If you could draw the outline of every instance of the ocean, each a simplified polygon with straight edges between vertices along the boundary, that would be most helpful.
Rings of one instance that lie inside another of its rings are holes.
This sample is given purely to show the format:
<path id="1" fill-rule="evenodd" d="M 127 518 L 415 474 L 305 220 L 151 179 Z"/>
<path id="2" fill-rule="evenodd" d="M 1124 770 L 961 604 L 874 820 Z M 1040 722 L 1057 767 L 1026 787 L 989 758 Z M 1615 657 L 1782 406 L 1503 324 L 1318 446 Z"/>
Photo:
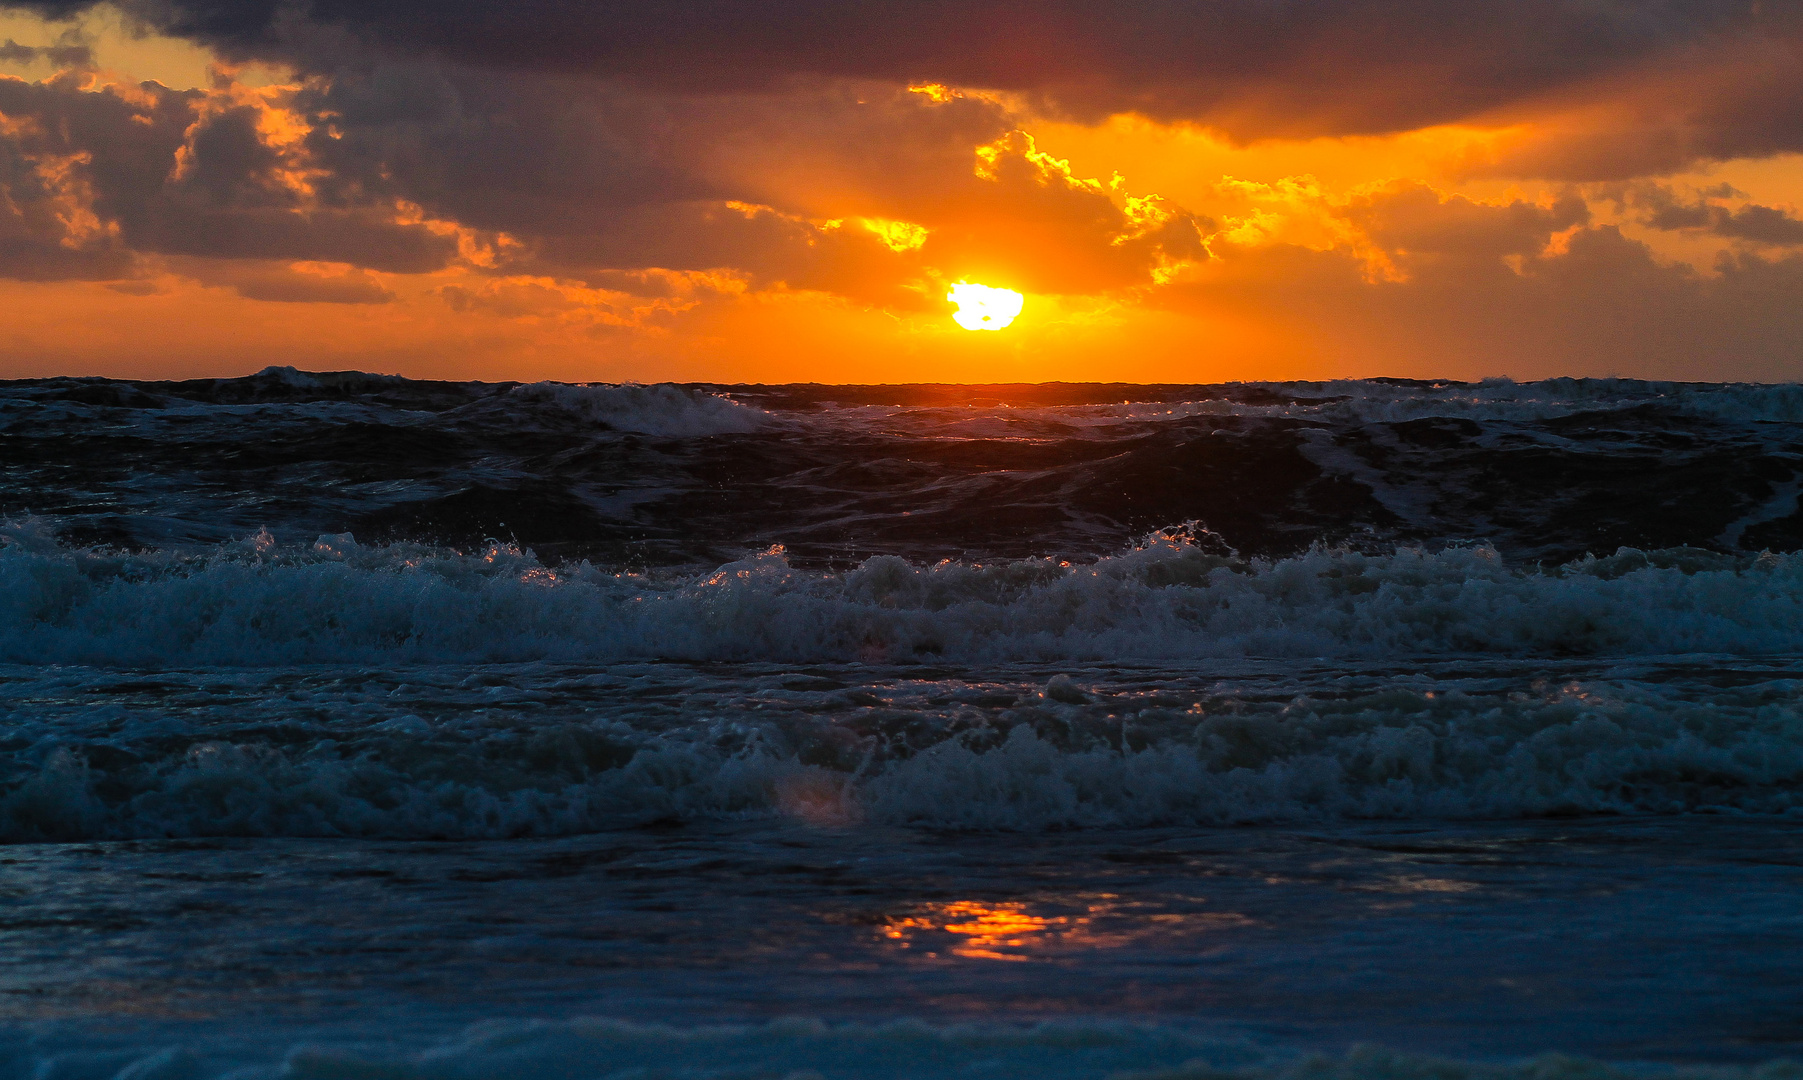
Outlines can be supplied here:
<path id="1" fill-rule="evenodd" d="M 0 383 L 0 1077 L 20 1080 L 997 1078 L 1388 1080 L 1797 1077 L 1803 1034 L 1803 387 L 1590 380 L 1467 383 L 1394 380 L 1219 385 L 779 386 L 451 383 L 273 367 L 251 377 L 167 382 L 48 378 Z"/>

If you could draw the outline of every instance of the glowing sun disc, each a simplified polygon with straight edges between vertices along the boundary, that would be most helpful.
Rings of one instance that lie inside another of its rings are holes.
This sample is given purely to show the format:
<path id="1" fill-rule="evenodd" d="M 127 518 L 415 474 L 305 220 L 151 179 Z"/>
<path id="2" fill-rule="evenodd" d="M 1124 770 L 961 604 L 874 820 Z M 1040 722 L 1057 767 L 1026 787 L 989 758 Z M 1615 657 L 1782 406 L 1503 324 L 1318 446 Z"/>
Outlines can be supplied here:
<path id="1" fill-rule="evenodd" d="M 946 298 L 960 309 L 952 315 L 957 324 L 968 330 L 1000 330 L 1009 325 L 1021 312 L 1025 297 L 1014 291 L 961 281 L 951 286 Z"/>

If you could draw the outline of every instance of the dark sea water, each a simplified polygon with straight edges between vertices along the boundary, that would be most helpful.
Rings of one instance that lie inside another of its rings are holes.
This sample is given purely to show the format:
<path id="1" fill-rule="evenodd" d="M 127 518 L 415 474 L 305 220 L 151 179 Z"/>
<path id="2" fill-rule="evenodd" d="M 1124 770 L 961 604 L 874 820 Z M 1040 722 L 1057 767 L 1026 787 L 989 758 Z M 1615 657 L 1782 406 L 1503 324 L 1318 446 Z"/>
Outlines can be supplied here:
<path id="1" fill-rule="evenodd" d="M 997 1077 L 1596 1080 L 1617 1075 L 1795 1078 L 1803 1031 L 1803 387 L 1562 380 L 1530 384 L 1379 381 L 1208 386 L 600 386 L 437 383 L 273 368 L 251 378 L 165 383 L 62 379 L 0 383 L 0 1079 Z"/>

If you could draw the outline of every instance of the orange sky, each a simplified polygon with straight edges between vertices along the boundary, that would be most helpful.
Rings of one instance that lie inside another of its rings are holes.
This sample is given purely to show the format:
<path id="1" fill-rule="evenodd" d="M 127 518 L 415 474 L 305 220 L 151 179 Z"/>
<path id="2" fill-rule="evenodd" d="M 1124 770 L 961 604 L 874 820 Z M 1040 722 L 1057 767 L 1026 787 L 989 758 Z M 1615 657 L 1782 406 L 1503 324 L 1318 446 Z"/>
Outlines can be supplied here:
<path id="1" fill-rule="evenodd" d="M 909 79 L 876 59 L 768 45 L 751 63 L 706 40 L 707 80 L 673 60 L 610 54 L 591 72 L 579 52 L 486 53 L 480 28 L 415 54 L 392 44 L 379 20 L 243 32 L 159 24 L 142 10 L 102 6 L 57 22 L 20 7 L 0 10 L 0 377 L 83 374 L 148 377 L 242 374 L 273 363 L 481 379 L 792 381 L 1237 380 L 1372 376 L 1458 377 L 1622 374 L 1656 378 L 1796 380 L 1803 363 L 1803 63 L 1793 19 L 1715 15 L 1648 43 L 1635 36 L 1580 56 L 1559 36 L 1518 72 L 1476 27 L 1451 27 L 1417 53 L 1352 63 L 1370 15 L 1348 2 L 1318 36 L 1265 42 L 1259 23 L 1239 27 L 1250 61 L 1231 77 L 1150 62 L 1151 76 L 1112 61 L 1109 42 L 1059 65 L 927 49 Z M 953 323 L 946 287 L 962 279 L 1024 292 L 1023 314 L 1004 331 L 971 333 Z M 1342 81 L 1295 74 L 1341 66 Z M 1048 19 L 1042 37 L 1077 32 Z"/>

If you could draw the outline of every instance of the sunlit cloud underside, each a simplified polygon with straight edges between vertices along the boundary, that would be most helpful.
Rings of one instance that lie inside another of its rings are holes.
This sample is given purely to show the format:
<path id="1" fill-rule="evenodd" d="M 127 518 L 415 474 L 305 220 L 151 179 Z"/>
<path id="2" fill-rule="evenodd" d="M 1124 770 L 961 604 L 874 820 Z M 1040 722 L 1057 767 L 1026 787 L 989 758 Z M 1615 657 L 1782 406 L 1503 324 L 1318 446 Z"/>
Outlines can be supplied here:
<path id="1" fill-rule="evenodd" d="M 742 27 L 725 11 L 649 33 L 634 21 L 599 29 L 528 1 L 544 32 L 520 38 L 515 21 L 431 20 L 404 34 L 401 7 L 357 12 L 331 33 L 304 20 L 213 24 L 164 7 L 21 5 L 0 22 L 0 305 L 0 376 L 84 372 L 136 375 L 231 374 L 272 362 L 492 378 L 795 380 L 1030 379 L 1218 380 L 1384 374 L 1441 377 L 1615 373 L 1682 378 L 1795 379 L 1803 330 L 1803 135 L 1780 120 L 1803 105 L 1803 34 L 1787 15 L 1722 11 L 1659 31 L 1576 2 L 1425 24 L 1385 38 L 1395 6 L 1353 4 L 1268 22 L 1255 12 L 1230 25 L 1127 3 L 1108 17 L 1158 48 L 1121 58 L 1086 14 L 1019 29 L 1057 49 L 1025 59 L 981 42 L 875 33 L 858 6 Z M 843 49 L 860 32 L 892 46 L 869 55 Z M 1509 67 L 1538 47 L 1560 62 Z"/>

